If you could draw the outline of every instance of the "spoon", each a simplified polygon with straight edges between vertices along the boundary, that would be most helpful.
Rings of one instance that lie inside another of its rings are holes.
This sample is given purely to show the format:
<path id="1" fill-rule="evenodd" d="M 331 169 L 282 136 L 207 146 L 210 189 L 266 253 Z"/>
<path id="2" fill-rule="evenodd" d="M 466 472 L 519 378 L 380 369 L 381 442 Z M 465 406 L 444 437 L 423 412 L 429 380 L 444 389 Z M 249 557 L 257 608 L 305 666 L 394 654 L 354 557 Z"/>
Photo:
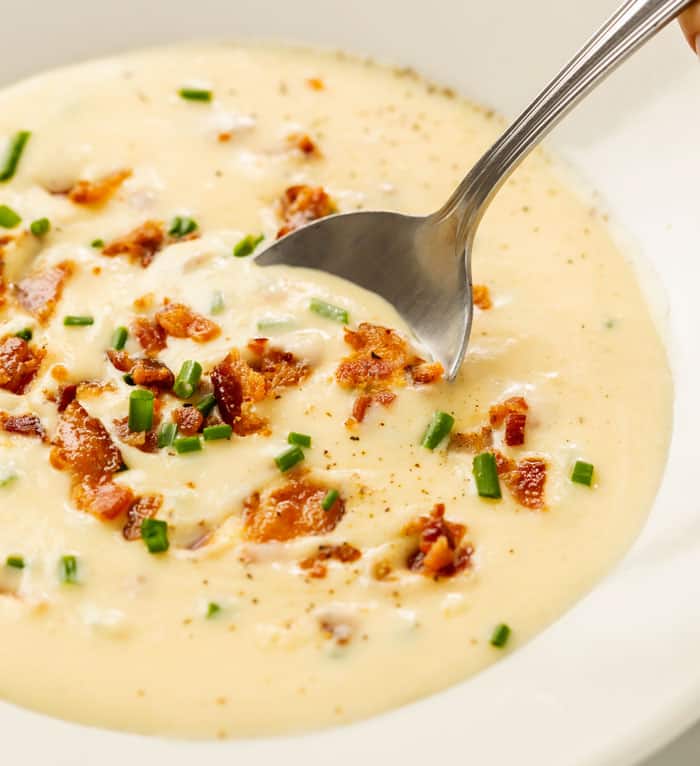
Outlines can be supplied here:
<path id="1" fill-rule="evenodd" d="M 627 0 L 538 96 L 475 165 L 442 208 L 426 218 L 391 212 L 360 211 L 321 218 L 278 240 L 255 259 L 262 266 L 281 264 L 325 270 L 379 294 L 394 306 L 432 356 L 443 364 L 447 380 L 455 379 L 466 351 L 473 315 L 473 303 L 470 259 L 477 227 L 491 199 L 520 162 L 567 113 L 605 77 L 686 8 L 694 0 Z"/>

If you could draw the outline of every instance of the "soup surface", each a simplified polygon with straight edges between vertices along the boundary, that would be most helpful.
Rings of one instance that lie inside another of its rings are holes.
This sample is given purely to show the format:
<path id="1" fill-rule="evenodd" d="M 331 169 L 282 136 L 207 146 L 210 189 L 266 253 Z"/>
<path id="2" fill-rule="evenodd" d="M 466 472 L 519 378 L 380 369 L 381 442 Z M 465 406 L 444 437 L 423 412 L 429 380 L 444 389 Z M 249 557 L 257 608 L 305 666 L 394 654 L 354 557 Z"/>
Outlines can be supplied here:
<path id="1" fill-rule="evenodd" d="M 516 648 L 560 615 L 617 561 L 642 526 L 663 469 L 670 427 L 671 385 L 665 354 L 630 265 L 614 246 L 603 217 L 563 184 L 549 158 L 538 152 L 509 180 L 483 222 L 473 257 L 478 306 L 468 355 L 456 383 L 448 385 L 390 306 L 368 292 L 320 273 L 255 266 L 253 251 L 314 217 L 365 207 L 426 213 L 437 207 L 502 127 L 493 115 L 415 77 L 334 54 L 217 45 L 166 49 L 81 65 L 34 79 L 0 93 L 0 136 L 8 140 L 0 161 L 0 236 L 3 271 L 0 341 L 0 694 L 4 699 L 68 719 L 139 732 L 198 737 L 231 737 L 296 731 L 359 719 L 459 682 Z M 439 428 L 425 432 L 437 412 Z"/>

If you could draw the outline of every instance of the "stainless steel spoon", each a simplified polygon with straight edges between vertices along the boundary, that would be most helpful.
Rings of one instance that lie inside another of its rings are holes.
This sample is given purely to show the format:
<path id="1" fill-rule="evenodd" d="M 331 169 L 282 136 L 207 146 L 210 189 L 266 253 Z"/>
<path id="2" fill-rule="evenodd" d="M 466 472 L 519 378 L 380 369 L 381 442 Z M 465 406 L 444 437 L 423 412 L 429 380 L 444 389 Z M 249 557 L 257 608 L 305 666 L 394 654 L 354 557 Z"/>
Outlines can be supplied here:
<path id="1" fill-rule="evenodd" d="M 485 209 L 499 188 L 522 160 L 565 115 L 606 76 L 688 6 L 693 0 L 627 0 L 474 166 L 444 206 L 429 217 L 409 216 L 394 212 L 356 212 L 331 216 L 314 222 L 286 236 L 261 253 L 256 260 L 261 265 L 282 264 L 322 269 L 377 293 L 393 304 L 428 350 L 443 364 L 449 381 L 456 377 L 467 348 L 473 313 L 470 255 L 477 228 Z"/>

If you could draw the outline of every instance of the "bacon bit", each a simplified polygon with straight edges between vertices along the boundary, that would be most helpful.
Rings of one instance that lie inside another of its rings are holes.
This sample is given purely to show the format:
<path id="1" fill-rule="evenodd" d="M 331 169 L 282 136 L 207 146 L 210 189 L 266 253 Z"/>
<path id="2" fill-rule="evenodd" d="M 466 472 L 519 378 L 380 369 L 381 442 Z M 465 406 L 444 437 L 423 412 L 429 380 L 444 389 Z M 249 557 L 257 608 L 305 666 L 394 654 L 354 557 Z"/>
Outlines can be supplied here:
<path id="1" fill-rule="evenodd" d="M 461 524 L 444 520 L 445 504 L 435 504 L 430 516 L 422 516 L 410 523 L 404 530 L 404 534 L 411 536 L 419 536 L 418 549 L 408 556 L 407 565 L 411 570 L 436 579 L 443 577 L 451 577 L 469 567 L 474 550 L 471 544 L 460 545 L 468 528 Z"/>
<path id="2" fill-rule="evenodd" d="M 58 395 L 56 399 L 58 412 L 63 413 L 70 403 L 75 400 L 77 396 L 78 384 L 67 384 L 58 388 Z"/>
<path id="3" fill-rule="evenodd" d="M 437 362 L 429 363 L 425 362 L 415 366 L 410 369 L 410 373 L 414 383 L 423 384 L 430 384 L 441 380 L 444 374 L 444 369 L 441 363 Z"/>
<path id="4" fill-rule="evenodd" d="M 132 174 L 132 170 L 121 170 L 112 173 L 96 181 L 79 180 L 68 192 L 68 197 L 73 203 L 83 205 L 100 205 L 110 200 L 121 186 Z"/>
<path id="5" fill-rule="evenodd" d="M 525 438 L 525 428 L 527 419 L 527 415 L 523 413 L 510 412 L 505 419 L 505 435 L 504 440 L 506 445 L 511 446 L 519 446 L 524 444 Z"/>
<path id="6" fill-rule="evenodd" d="M 135 448 L 145 453 L 154 453 L 158 451 L 158 439 L 156 430 L 152 429 L 148 431 L 134 432 L 129 429 L 128 420 L 128 416 L 113 421 L 114 426 L 118 437 L 124 444 Z"/>
<path id="7" fill-rule="evenodd" d="M 129 373 L 133 366 L 133 361 L 128 352 L 121 350 L 108 349 L 106 353 L 111 364 L 120 372 Z"/>
<path id="8" fill-rule="evenodd" d="M 294 133 L 287 136 L 287 140 L 291 147 L 297 149 L 304 154 L 308 156 L 313 155 L 320 156 L 320 152 L 317 145 L 308 134 Z"/>
<path id="9" fill-rule="evenodd" d="M 498 473 L 519 504 L 534 510 L 545 508 L 544 496 L 547 468 L 546 461 L 541 458 L 525 458 L 518 462 L 504 455 L 496 449 L 493 453 L 496 460 Z"/>
<path id="10" fill-rule="evenodd" d="M 134 499 L 131 490 L 113 482 L 113 475 L 122 469 L 123 461 L 121 453 L 114 443 L 101 421 L 90 416 L 77 401 L 72 401 L 60 416 L 50 458 L 52 465 L 58 470 L 71 472 L 72 481 L 72 496 L 77 507 L 104 519 L 112 519 L 127 511 Z"/>
<path id="11" fill-rule="evenodd" d="M 449 449 L 462 450 L 475 453 L 479 453 L 484 451 L 491 447 L 493 442 L 492 435 L 492 429 L 488 426 L 484 426 L 480 430 L 466 433 L 462 432 L 452 433 L 449 444 Z"/>
<path id="12" fill-rule="evenodd" d="M 195 312 L 185 305 L 180 303 L 170 303 L 155 314 L 155 321 L 168 335 L 179 338 L 189 338 L 198 343 L 204 343 L 217 337 L 221 331 L 217 324 L 205 317 Z"/>
<path id="13" fill-rule="evenodd" d="M 144 269 L 148 267 L 158 252 L 165 246 L 165 231 L 161 221 L 149 220 L 122 237 L 114 240 L 102 250 L 103 255 L 108 256 L 127 255 L 131 261 L 138 261 Z"/>
<path id="14" fill-rule="evenodd" d="M 353 406 L 352 416 L 351 426 L 353 421 L 359 423 L 363 422 L 367 412 L 371 405 L 376 402 L 387 408 L 396 398 L 396 394 L 390 391 L 384 390 L 371 394 L 360 394 L 356 399 Z"/>
<path id="15" fill-rule="evenodd" d="M 523 397 L 518 396 L 506 399 L 503 403 L 492 406 L 489 411 L 489 419 L 492 427 L 499 428 L 503 423 L 509 413 L 517 413 L 526 414 L 528 410 L 528 405 L 526 401 Z"/>
<path id="16" fill-rule="evenodd" d="M 256 492 L 244 501 L 244 536 L 253 542 L 286 541 L 302 536 L 326 534 L 332 531 L 345 513 L 345 503 L 340 497 L 329 511 L 323 511 L 322 502 L 329 489 L 304 477 L 292 479 L 281 486 L 261 494 Z"/>
<path id="17" fill-rule="evenodd" d="M 109 360 L 116 369 L 122 372 L 129 373 L 133 379 L 135 385 L 166 390 L 170 390 L 174 384 L 175 377 L 171 370 L 163 363 L 155 359 L 147 358 L 138 358 L 133 361 L 127 352 L 111 349 L 106 352 Z"/>
<path id="18" fill-rule="evenodd" d="M 149 356 L 153 356 L 167 347 L 167 335 L 164 329 L 153 320 L 145 317 L 137 317 L 132 323 L 131 328 L 139 343 L 144 350 Z"/>
<path id="19" fill-rule="evenodd" d="M 308 365 L 298 360 L 294 354 L 283 350 L 268 346 L 268 339 L 260 338 L 249 342 L 248 348 L 254 356 L 250 366 L 264 377 L 266 384 L 266 395 L 270 397 L 274 396 L 280 388 L 297 386 L 310 375 L 311 369 Z"/>
<path id="20" fill-rule="evenodd" d="M 222 419 L 239 435 L 247 435 L 262 430 L 266 425 L 266 421 L 253 413 L 252 407 L 255 402 L 263 401 L 267 394 L 265 377 L 257 372 L 241 359 L 238 351 L 234 350 L 211 371 L 211 379 Z"/>
<path id="21" fill-rule="evenodd" d="M 43 441 L 46 441 L 46 433 L 40 419 L 35 415 L 28 414 L 16 416 L 0 411 L 0 428 L 6 432 L 27 436 L 37 437 Z"/>
<path id="22" fill-rule="evenodd" d="M 299 565 L 301 569 L 307 571 L 312 578 L 321 579 L 325 577 L 327 573 L 327 565 L 324 563 L 332 559 L 344 563 L 350 563 L 358 560 L 362 554 L 357 548 L 347 543 L 343 543 L 340 545 L 320 545 L 316 553 L 301 561 Z"/>
<path id="23" fill-rule="evenodd" d="M 177 424 L 179 432 L 187 436 L 196 435 L 200 430 L 204 423 L 204 418 L 201 412 L 192 406 L 183 406 L 174 410 L 171 415 L 173 422 Z"/>
<path id="24" fill-rule="evenodd" d="M 40 272 L 28 276 L 21 280 L 16 286 L 17 297 L 20 304 L 25 310 L 37 318 L 42 324 L 46 323 L 51 316 L 61 296 L 65 282 L 74 270 L 73 262 L 66 261 Z"/>
<path id="25" fill-rule="evenodd" d="M 279 203 L 279 216 L 283 223 L 277 234 L 277 239 L 313 221 L 327 216 L 337 211 L 336 205 L 322 187 L 312 187 L 304 184 L 287 187 Z"/>
<path id="26" fill-rule="evenodd" d="M 322 79 L 317 77 L 309 78 L 306 81 L 307 84 L 312 90 L 321 91 L 325 89 L 325 84 Z"/>
<path id="27" fill-rule="evenodd" d="M 139 496 L 127 512 L 127 520 L 123 528 L 122 533 L 126 540 L 131 541 L 141 538 L 141 526 L 144 519 L 154 517 L 163 504 L 163 498 L 160 494 Z"/>
<path id="28" fill-rule="evenodd" d="M 24 394 L 35 378 L 46 352 L 42 349 L 37 349 L 31 346 L 24 340 L 15 336 L 5 336 L 0 341 L 0 388 L 18 395 Z"/>
<path id="29" fill-rule="evenodd" d="M 492 308 L 492 300 L 491 300 L 489 287 L 485 285 L 473 285 L 472 292 L 473 290 L 473 299 L 474 305 L 483 310 L 488 310 Z"/>

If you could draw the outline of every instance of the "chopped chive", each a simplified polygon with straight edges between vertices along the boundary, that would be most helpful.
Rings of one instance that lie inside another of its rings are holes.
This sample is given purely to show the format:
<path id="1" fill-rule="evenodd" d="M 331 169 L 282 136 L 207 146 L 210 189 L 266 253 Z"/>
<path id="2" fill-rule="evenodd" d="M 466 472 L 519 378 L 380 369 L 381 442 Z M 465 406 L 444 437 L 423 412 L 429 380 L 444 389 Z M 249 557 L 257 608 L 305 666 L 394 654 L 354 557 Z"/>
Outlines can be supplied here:
<path id="1" fill-rule="evenodd" d="M 185 216 L 176 216 L 172 222 L 168 234 L 173 237 L 180 238 L 189 234 L 197 230 L 198 226 L 197 222 L 192 218 Z"/>
<path id="2" fill-rule="evenodd" d="M 118 326 L 114 331 L 111 341 L 112 347 L 116 350 L 123 350 L 125 346 L 128 336 L 128 331 L 126 327 L 122 326 Z"/>
<path id="3" fill-rule="evenodd" d="M 214 602 L 209 602 L 207 609 L 206 618 L 211 619 L 217 615 L 221 610 L 221 606 Z"/>
<path id="4" fill-rule="evenodd" d="M 202 444 L 200 438 L 197 436 L 189 436 L 187 437 L 182 437 L 174 439 L 173 446 L 178 454 L 182 454 L 194 452 L 202 450 Z"/>
<path id="5" fill-rule="evenodd" d="M 15 333 L 15 337 L 21 338 L 27 342 L 31 341 L 33 337 L 33 331 L 29 328 L 25 328 Z"/>
<path id="6" fill-rule="evenodd" d="M 455 421 L 453 417 L 447 413 L 440 411 L 436 411 L 423 436 L 420 444 L 427 449 L 434 450 L 451 431 Z"/>
<path id="7" fill-rule="evenodd" d="M 144 389 L 136 389 L 130 393 L 129 402 L 128 429 L 133 432 L 142 432 L 151 430 L 153 424 L 154 408 L 154 395 L 151 391 Z"/>
<path id="8" fill-rule="evenodd" d="M 127 373 L 122 376 L 123 381 L 128 385 L 130 386 L 134 386 L 135 385 L 135 381 L 133 377 L 130 373 Z"/>
<path id="9" fill-rule="evenodd" d="M 6 566 L 12 568 L 21 570 L 25 568 L 25 561 L 23 557 L 15 555 L 9 555 L 6 560 Z"/>
<path id="10" fill-rule="evenodd" d="M 37 237 L 41 237 L 45 235 L 50 231 L 51 227 L 50 222 L 48 218 L 44 217 L 33 221 L 30 225 L 30 230 L 33 235 Z"/>
<path id="11" fill-rule="evenodd" d="M 180 97 L 186 100 L 204 102 L 211 102 L 213 94 L 211 90 L 184 87 L 179 90 Z"/>
<path id="12" fill-rule="evenodd" d="M 329 303 L 317 298 L 312 298 L 309 307 L 311 311 L 325 318 L 344 324 L 348 324 L 349 320 L 349 315 L 347 310 Z"/>
<path id="13" fill-rule="evenodd" d="M 511 633 L 511 628 L 505 624 L 499 624 L 493 631 L 490 643 L 493 647 L 500 648 L 504 648 L 509 640 Z"/>
<path id="14" fill-rule="evenodd" d="M 289 444 L 296 445 L 307 448 L 311 447 L 312 440 L 310 435 L 303 434 L 296 432 L 289 432 L 287 440 Z"/>
<path id="15" fill-rule="evenodd" d="M 12 137 L 9 143 L 8 149 L 0 174 L 0 182 L 5 182 L 10 180 L 15 174 L 21 157 L 27 143 L 31 135 L 31 131 L 20 131 Z"/>
<path id="16" fill-rule="evenodd" d="M 65 584 L 77 584 L 78 580 L 78 565 L 77 558 L 73 555 L 65 555 L 60 558 L 59 573 L 61 581 Z"/>
<path id="17" fill-rule="evenodd" d="M 222 292 L 217 290 L 213 295 L 211 304 L 210 313 L 213 315 L 220 315 L 225 309 L 225 304 L 224 297 Z"/>
<path id="18" fill-rule="evenodd" d="M 329 511 L 333 508 L 339 497 L 339 493 L 336 489 L 332 489 L 327 492 L 322 501 L 321 506 L 324 511 Z"/>
<path id="19" fill-rule="evenodd" d="M 304 460 L 304 454 L 301 448 L 297 445 L 296 445 L 289 448 L 273 459 L 281 472 L 285 472 Z"/>
<path id="20" fill-rule="evenodd" d="M 163 448 L 172 446 L 177 433 L 177 425 L 171 421 L 162 425 L 158 433 L 157 442 L 158 448 L 163 449 Z"/>
<path id="21" fill-rule="evenodd" d="M 259 332 L 279 332 L 291 329 L 296 325 L 292 318 L 283 318 L 270 318 L 258 320 L 256 325 Z"/>
<path id="22" fill-rule="evenodd" d="M 168 531 L 168 524 L 164 521 L 146 517 L 142 522 L 141 529 L 141 536 L 150 553 L 154 554 L 166 552 L 169 548 Z"/>
<path id="23" fill-rule="evenodd" d="M 63 324 L 68 327 L 76 326 L 89 326 L 94 324 L 94 318 L 90 316 L 84 315 L 69 315 L 64 317 Z"/>
<path id="24" fill-rule="evenodd" d="M 188 360 L 183 363 L 176 379 L 173 389 L 175 394 L 182 399 L 190 398 L 194 394 L 202 374 L 202 368 L 199 362 L 192 360 Z"/>
<path id="25" fill-rule="evenodd" d="M 96 249 L 100 249 L 104 247 L 105 243 L 103 239 L 99 238 L 95 239 L 91 242 L 91 247 L 95 248 Z"/>
<path id="26" fill-rule="evenodd" d="M 17 474 L 13 470 L 8 467 L 4 467 L 0 466 L 0 488 L 5 487 L 12 483 L 17 477 Z"/>
<path id="27" fill-rule="evenodd" d="M 203 429 L 203 436 L 205 441 L 219 440 L 226 439 L 230 439 L 232 432 L 232 427 L 227 424 L 218 424 L 216 425 L 210 426 Z"/>
<path id="28" fill-rule="evenodd" d="M 0 205 L 0 227 L 8 229 L 14 228 L 22 222 L 21 216 L 8 206 L 4 205 Z"/>
<path id="29" fill-rule="evenodd" d="M 205 418 L 210 414 L 214 408 L 217 402 L 215 396 L 212 394 L 208 394 L 200 400 L 195 406 L 196 408 L 203 416 Z"/>
<path id="30" fill-rule="evenodd" d="M 501 491 L 496 462 L 494 455 L 490 452 L 486 452 L 475 456 L 473 462 L 473 472 L 476 483 L 478 495 L 486 498 L 497 499 L 501 498 Z"/>
<path id="31" fill-rule="evenodd" d="M 590 487 L 592 484 L 594 470 L 594 466 L 591 464 L 583 461 L 577 460 L 574 466 L 571 476 L 571 481 L 577 483 L 585 485 Z"/>
<path id="32" fill-rule="evenodd" d="M 246 257 L 252 254 L 260 243 L 264 240 L 264 234 L 255 235 L 249 234 L 241 239 L 233 248 L 233 255 L 236 257 Z"/>

